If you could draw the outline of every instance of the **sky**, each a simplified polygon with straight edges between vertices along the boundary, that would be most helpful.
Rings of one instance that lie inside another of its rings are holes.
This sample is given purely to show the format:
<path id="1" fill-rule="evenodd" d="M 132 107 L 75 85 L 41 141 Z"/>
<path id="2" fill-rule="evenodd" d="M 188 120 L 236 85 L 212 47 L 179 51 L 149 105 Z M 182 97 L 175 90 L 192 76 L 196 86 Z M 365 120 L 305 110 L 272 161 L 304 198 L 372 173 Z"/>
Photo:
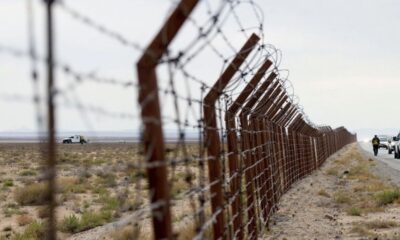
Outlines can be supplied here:
<path id="1" fill-rule="evenodd" d="M 256 4 L 263 13 L 264 42 L 276 46 L 282 53 L 280 68 L 290 70 L 289 78 L 302 107 L 315 124 L 326 124 L 335 127 L 342 125 L 353 131 L 364 129 L 397 129 L 400 115 L 396 110 L 400 83 L 397 79 L 400 73 L 400 14 L 400 1 L 391 0 L 341 0 L 331 1 L 309 0 L 298 1 L 290 0 L 255 0 Z M 139 50 L 125 46 L 74 19 L 61 6 L 56 6 L 56 58 L 79 72 L 88 73 L 136 82 L 135 63 L 141 55 Z M 138 110 L 136 88 L 129 88 L 106 84 L 97 84 L 84 81 L 73 91 L 68 91 L 58 97 L 57 126 L 60 131 L 87 130 L 121 130 L 138 128 Z M 170 12 L 176 1 L 158 0 L 87 0 L 83 1 L 65 0 L 66 4 L 143 47 L 150 41 Z M 28 97 L 33 95 L 32 82 L 29 77 L 30 62 L 28 58 L 17 58 L 0 51 L 0 84 L 5 87 L 0 88 L 0 132 L 29 131 L 36 129 L 35 107 Z M 0 22 L 5 23 L 0 25 L 0 45 L 27 50 L 27 17 L 26 0 L 1 0 L 0 5 Z M 204 49 L 188 66 L 189 71 L 211 85 L 224 66 L 223 61 L 209 49 Z M 45 54 L 43 1 L 33 1 L 36 48 L 40 54 Z M 239 30 L 237 23 L 231 15 L 223 29 L 230 43 L 237 50 L 247 38 Z M 196 39 L 194 23 L 187 23 L 174 41 L 172 50 L 179 51 Z M 244 4 L 236 9 L 241 22 L 250 29 L 258 24 L 258 19 L 250 5 Z M 215 11 L 221 1 L 200 1 L 192 16 L 200 25 L 207 17 L 207 2 Z M 180 76 L 176 76 L 177 88 L 183 95 L 200 98 L 199 85 L 185 83 Z M 173 100 L 170 96 L 161 94 L 163 116 L 169 124 L 174 121 L 167 117 L 174 114 Z M 197 108 L 183 104 L 180 108 L 184 119 L 193 122 L 199 117 Z M 66 89 L 75 79 L 57 70 L 58 89 Z M 215 39 L 215 47 L 227 57 L 234 53 L 222 39 Z M 160 86 L 168 88 L 168 69 L 160 67 Z M 43 65 L 38 63 L 42 90 L 44 87 L 45 75 Z"/>

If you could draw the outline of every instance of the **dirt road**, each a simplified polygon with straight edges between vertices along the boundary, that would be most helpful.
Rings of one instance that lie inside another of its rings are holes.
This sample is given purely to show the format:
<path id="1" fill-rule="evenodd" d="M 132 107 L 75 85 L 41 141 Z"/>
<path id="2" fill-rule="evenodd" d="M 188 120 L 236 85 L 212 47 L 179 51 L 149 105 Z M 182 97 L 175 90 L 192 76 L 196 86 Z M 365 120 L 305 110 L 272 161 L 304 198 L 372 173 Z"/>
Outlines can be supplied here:
<path id="1" fill-rule="evenodd" d="M 388 166 L 385 162 L 372 157 L 363 147 L 357 144 L 346 147 L 328 159 L 321 169 L 301 181 L 284 195 L 280 204 L 280 208 L 271 221 L 270 230 L 264 239 L 396 239 L 400 239 L 400 207 L 399 203 L 400 194 L 395 184 L 399 182 L 399 172 Z"/>

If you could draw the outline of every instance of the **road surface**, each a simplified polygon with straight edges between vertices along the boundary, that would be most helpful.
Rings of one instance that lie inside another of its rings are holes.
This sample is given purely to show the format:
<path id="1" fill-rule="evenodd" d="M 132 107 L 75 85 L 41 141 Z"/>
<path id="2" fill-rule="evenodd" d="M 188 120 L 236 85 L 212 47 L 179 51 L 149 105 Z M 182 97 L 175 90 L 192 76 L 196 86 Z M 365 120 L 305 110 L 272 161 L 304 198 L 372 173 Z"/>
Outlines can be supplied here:
<path id="1" fill-rule="evenodd" d="M 380 149 L 379 150 L 378 155 L 376 158 L 387 165 L 391 168 L 396 169 L 394 170 L 400 171 L 400 159 L 394 159 L 394 154 L 388 154 L 388 150 L 383 148 L 382 148 Z M 371 144 L 372 143 L 360 142 L 361 149 L 367 152 L 368 156 L 373 157 L 373 152 Z"/>

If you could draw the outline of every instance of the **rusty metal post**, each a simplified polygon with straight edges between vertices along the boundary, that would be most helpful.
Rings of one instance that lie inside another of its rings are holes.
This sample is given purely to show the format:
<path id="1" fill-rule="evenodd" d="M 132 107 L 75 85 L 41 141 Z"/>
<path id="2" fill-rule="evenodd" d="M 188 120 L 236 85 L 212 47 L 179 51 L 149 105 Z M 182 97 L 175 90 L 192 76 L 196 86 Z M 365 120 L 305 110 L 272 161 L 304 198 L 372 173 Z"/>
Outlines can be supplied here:
<path id="1" fill-rule="evenodd" d="M 48 117 L 47 126 L 47 164 L 46 175 L 48 182 L 48 192 L 49 210 L 48 233 L 47 239 L 54 240 L 57 238 L 56 221 L 56 182 L 56 138 L 55 140 L 56 129 L 55 100 L 54 102 L 55 90 L 54 65 L 54 52 L 53 9 L 54 0 L 45 0 L 46 15 L 47 53 L 47 119 Z"/>
<path id="2" fill-rule="evenodd" d="M 182 0 L 167 20 L 166 22 L 147 48 L 137 63 L 137 71 L 139 83 L 139 103 L 141 107 L 141 113 L 144 130 L 143 142 L 148 159 L 145 160 L 153 166 L 147 168 L 151 200 L 151 204 L 156 205 L 152 209 L 152 216 L 154 235 L 155 239 L 172 239 L 172 231 L 168 180 L 168 176 L 165 155 L 164 137 L 163 137 L 161 113 L 158 92 L 158 88 L 156 72 L 156 68 L 159 61 L 185 21 L 198 2 L 198 0 Z"/>
<path id="3" fill-rule="evenodd" d="M 278 86 L 271 95 L 267 90 L 263 97 L 250 113 L 250 129 L 253 131 L 251 145 L 251 149 L 255 149 L 255 154 L 252 154 L 253 160 L 252 162 L 255 164 L 256 175 L 259 176 L 258 183 L 259 188 L 261 192 L 259 195 L 260 201 L 260 205 L 263 219 L 267 222 L 270 207 L 268 203 L 267 194 L 267 189 L 269 186 L 270 182 L 268 182 L 268 170 L 267 168 L 269 165 L 268 161 L 264 158 L 265 155 L 264 150 L 262 134 L 261 132 L 262 128 L 262 123 L 266 110 L 270 108 L 275 100 L 276 100 L 277 96 L 283 90 Z"/>
<path id="4" fill-rule="evenodd" d="M 259 40 L 258 36 L 253 33 L 225 70 L 214 85 L 207 94 L 204 99 L 204 105 L 203 109 L 205 126 L 205 142 L 208 154 L 208 160 L 209 180 L 212 184 L 211 189 L 211 196 L 213 196 L 211 202 L 213 214 L 218 213 L 216 220 L 213 225 L 214 231 L 214 238 L 217 239 L 223 238 L 224 239 L 228 237 L 224 235 L 224 200 L 222 191 L 220 153 L 221 146 L 220 139 L 217 127 L 217 118 L 215 104 L 224 89 L 235 74 L 246 58 L 254 48 Z"/>
<path id="5" fill-rule="evenodd" d="M 266 59 L 266 60 L 258 70 L 254 76 L 242 91 L 230 107 L 226 113 L 225 118 L 227 129 L 227 134 L 229 157 L 229 165 L 231 181 L 231 192 L 234 194 L 238 193 L 241 186 L 240 187 L 241 172 L 243 170 L 238 168 L 239 164 L 238 151 L 239 147 L 237 141 L 238 137 L 236 133 L 236 128 L 235 116 L 237 112 L 242 106 L 245 101 L 251 93 L 255 90 L 257 85 L 264 75 L 265 73 L 272 64 L 270 60 Z M 242 222 L 243 214 L 241 210 L 242 206 L 241 195 L 235 197 L 232 206 L 232 215 L 235 216 L 234 222 L 234 238 L 243 239 L 244 236 L 242 226 Z"/>
<path id="6" fill-rule="evenodd" d="M 272 72 L 256 91 L 246 103 L 239 115 L 241 127 L 241 135 L 242 151 L 244 154 L 244 169 L 246 184 L 247 205 L 248 227 L 248 239 L 256 239 L 258 235 L 257 227 L 256 210 L 256 199 L 255 197 L 256 193 L 254 167 L 251 161 L 252 161 L 250 150 L 250 138 L 248 122 L 247 118 L 248 114 L 259 99 L 270 86 L 274 89 L 276 85 L 272 83 L 277 76 L 277 73 Z"/>

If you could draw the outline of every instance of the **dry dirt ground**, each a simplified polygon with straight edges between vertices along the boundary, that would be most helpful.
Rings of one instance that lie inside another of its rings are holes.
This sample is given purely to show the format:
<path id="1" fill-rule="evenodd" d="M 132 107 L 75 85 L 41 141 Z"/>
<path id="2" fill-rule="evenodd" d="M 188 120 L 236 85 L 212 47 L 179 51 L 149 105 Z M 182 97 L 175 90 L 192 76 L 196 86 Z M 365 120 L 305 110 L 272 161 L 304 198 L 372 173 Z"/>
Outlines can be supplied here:
<path id="1" fill-rule="evenodd" d="M 144 157 L 138 144 L 128 143 L 93 143 L 85 145 L 61 144 L 57 145 L 57 184 L 56 195 L 57 205 L 56 214 L 58 235 L 59 239 L 151 239 L 149 212 L 147 208 L 149 199 L 146 172 L 143 162 Z M 47 203 L 47 189 L 43 148 L 39 144 L 27 143 L 0 143 L 0 240 L 28 240 L 44 239 L 48 216 Z M 178 204 L 174 208 L 174 221 L 181 223 L 185 230 L 178 229 L 182 240 L 187 235 L 192 235 L 194 231 L 194 225 L 187 221 L 186 215 L 191 212 L 189 204 L 182 196 L 190 187 L 187 181 L 189 175 L 194 182 L 198 177 L 193 163 L 183 164 L 177 163 L 169 177 L 174 183 L 171 187 L 171 194 Z M 197 144 L 188 144 L 187 149 L 188 154 L 197 151 Z M 177 157 L 181 153 L 171 150 L 168 154 Z M 123 229 L 125 225 L 135 225 L 135 228 L 131 227 Z M 166 149 L 175 149 L 173 144 Z"/>
<path id="2" fill-rule="evenodd" d="M 390 171 L 386 165 L 371 157 L 361 150 L 357 143 L 346 147 L 328 159 L 322 168 L 298 183 L 282 197 L 278 210 L 272 218 L 269 231 L 264 239 L 344 239 L 400 239 L 400 191 L 393 181 L 388 181 L 385 173 Z M 391 173 L 391 178 L 400 178 L 400 173 L 396 175 Z"/>

